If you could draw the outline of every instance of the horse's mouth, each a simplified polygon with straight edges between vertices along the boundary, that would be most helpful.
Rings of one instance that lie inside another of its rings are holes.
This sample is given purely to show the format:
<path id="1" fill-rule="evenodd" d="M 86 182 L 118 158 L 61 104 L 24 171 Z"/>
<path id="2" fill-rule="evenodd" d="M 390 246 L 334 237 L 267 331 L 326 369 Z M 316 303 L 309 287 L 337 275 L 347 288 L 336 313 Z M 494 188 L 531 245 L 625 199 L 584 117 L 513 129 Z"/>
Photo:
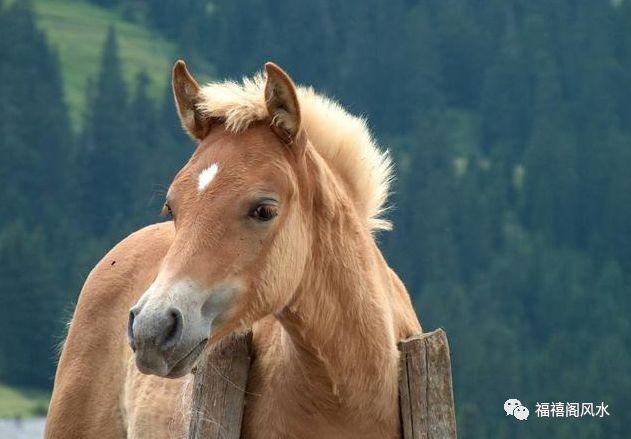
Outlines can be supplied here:
<path id="1" fill-rule="evenodd" d="M 187 354 L 175 363 L 174 365 L 166 376 L 168 378 L 178 378 L 183 376 L 189 373 L 196 365 L 198 359 L 206 344 L 208 339 L 204 339 L 197 345 Z"/>

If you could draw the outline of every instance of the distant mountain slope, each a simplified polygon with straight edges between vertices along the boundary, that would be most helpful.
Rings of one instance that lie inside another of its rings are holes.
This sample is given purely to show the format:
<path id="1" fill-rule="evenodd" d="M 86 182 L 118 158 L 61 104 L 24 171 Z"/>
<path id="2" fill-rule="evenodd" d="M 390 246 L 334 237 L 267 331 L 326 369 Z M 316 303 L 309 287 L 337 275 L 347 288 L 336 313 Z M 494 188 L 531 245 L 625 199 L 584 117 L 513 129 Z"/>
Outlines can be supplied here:
<path id="1" fill-rule="evenodd" d="M 0 419 L 7 418 L 26 418 L 39 415 L 45 415 L 49 402 L 50 396 L 49 392 L 32 390 L 29 391 L 17 389 L 6 385 L 0 382 Z"/>
<path id="2" fill-rule="evenodd" d="M 160 96 L 166 85 L 172 63 L 177 57 L 175 45 L 154 32 L 140 25 L 126 21 L 118 13 L 82 1 L 68 0 L 33 0 L 39 26 L 46 33 L 50 43 L 59 52 L 65 94 L 74 127 L 78 126 L 85 106 L 86 86 L 88 78 L 95 78 L 99 68 L 101 51 L 108 27 L 112 24 L 116 29 L 124 72 L 130 91 L 132 91 L 136 75 L 144 69 L 152 81 L 151 94 L 156 97 Z"/>

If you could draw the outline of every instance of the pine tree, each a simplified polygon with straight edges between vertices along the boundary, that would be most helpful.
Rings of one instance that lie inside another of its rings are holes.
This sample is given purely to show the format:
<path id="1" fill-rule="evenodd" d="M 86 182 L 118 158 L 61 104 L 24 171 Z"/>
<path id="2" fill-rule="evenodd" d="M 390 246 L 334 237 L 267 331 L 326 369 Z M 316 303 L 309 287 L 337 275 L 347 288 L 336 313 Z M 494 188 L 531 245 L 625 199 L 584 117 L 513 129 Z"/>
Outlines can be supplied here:
<path id="1" fill-rule="evenodd" d="M 41 230 L 32 232 L 26 229 L 21 222 L 15 222 L 4 226 L 0 231 L 0 280 L 0 296 L 3 300 L 0 310 L 0 330 L 4 336 L 0 338 L 0 380 L 16 385 L 30 387 L 49 387 L 54 371 L 55 347 L 59 339 L 55 339 L 61 332 L 61 312 L 63 305 L 61 298 L 59 281 L 54 274 L 54 261 L 48 254 L 45 237 Z"/>
<path id="2" fill-rule="evenodd" d="M 0 218 L 0 270 L 2 306 L 0 319 L 4 336 L 0 342 L 0 379 L 11 384 L 47 387 L 53 374 L 55 335 L 60 333 L 61 304 L 66 295 L 63 286 L 64 262 L 72 259 L 72 254 L 60 242 L 60 236 L 68 236 L 72 230 L 67 221 L 74 209 L 72 185 L 76 170 L 72 161 L 73 141 L 69 126 L 67 110 L 63 100 L 59 66 L 55 54 L 49 49 L 45 37 L 36 27 L 30 2 L 14 2 L 9 6 L 0 6 L 0 123 L 0 179 L 3 183 L 0 189 L 0 203 L 7 208 L 7 213 Z"/>
<path id="3" fill-rule="evenodd" d="M 528 66 L 525 53 L 515 19 L 511 17 L 509 21 L 496 57 L 486 73 L 481 96 L 481 112 L 482 146 L 486 152 L 490 151 L 496 143 L 501 143 L 501 147 L 505 149 L 511 148 L 505 155 L 516 161 L 523 150 L 531 124 L 532 102 Z M 511 11 L 508 16 L 512 17 Z"/>
<path id="4" fill-rule="evenodd" d="M 544 231 L 551 241 L 563 245 L 572 245 L 577 242 L 580 214 L 578 203 L 578 160 L 576 146 L 571 125 L 568 121 L 565 104 L 562 99 L 559 79 L 554 60 L 544 51 L 540 51 L 536 58 L 538 69 L 536 77 L 533 131 L 525 156 L 524 209 L 525 223 L 533 229 Z"/>
<path id="5" fill-rule="evenodd" d="M 83 213 L 87 229 L 99 236 L 112 232 L 120 233 L 134 208 L 133 196 L 135 192 L 138 167 L 138 150 L 132 145 L 133 133 L 129 113 L 127 90 L 122 74 L 122 69 L 118 53 L 115 29 L 110 27 L 103 48 L 100 70 L 93 100 L 86 103 L 90 107 L 89 118 L 84 134 L 85 144 L 81 145 L 82 187 Z M 88 90 L 88 97 L 92 97 L 92 92 Z"/>
<path id="6" fill-rule="evenodd" d="M 56 56 L 48 47 L 44 35 L 36 28 L 29 2 L 14 2 L 5 10 L 0 13 L 3 22 L 0 28 L 0 49 L 2 56 L 0 67 L 0 154 L 3 158 L 0 164 L 0 179 L 4 182 L 0 194 L 3 204 L 12 207 L 13 215 L 18 215 L 29 224 L 39 223 L 44 218 L 61 214 L 60 206 L 70 200 L 67 196 L 67 174 L 73 174 L 69 158 L 73 149 L 66 106 L 63 101 L 61 80 Z M 10 218 L 0 218 L 0 224 Z"/>
<path id="7" fill-rule="evenodd" d="M 456 250 L 451 222 L 451 213 L 454 192 L 454 180 L 452 162 L 453 158 L 447 140 L 445 120 L 439 109 L 420 118 L 417 125 L 416 144 L 408 157 L 410 161 L 406 172 L 399 175 L 401 190 L 405 195 L 397 209 L 402 217 L 395 230 L 403 255 L 414 255 L 405 259 L 405 268 L 401 267 L 407 273 L 412 285 L 419 289 L 426 283 L 449 281 L 457 272 L 457 263 Z"/>
<path id="8" fill-rule="evenodd" d="M 133 139 L 130 144 L 138 154 L 138 186 L 135 192 L 136 207 L 134 216 L 137 226 L 155 221 L 156 215 L 164 201 L 165 188 L 172 176 L 174 158 L 179 156 L 177 147 L 170 138 L 169 131 L 160 120 L 161 116 L 157 109 L 154 100 L 147 94 L 150 83 L 148 76 L 143 71 L 137 76 L 135 92 L 130 108 L 130 114 L 133 131 Z M 172 100 L 171 93 L 169 93 L 170 102 Z"/>

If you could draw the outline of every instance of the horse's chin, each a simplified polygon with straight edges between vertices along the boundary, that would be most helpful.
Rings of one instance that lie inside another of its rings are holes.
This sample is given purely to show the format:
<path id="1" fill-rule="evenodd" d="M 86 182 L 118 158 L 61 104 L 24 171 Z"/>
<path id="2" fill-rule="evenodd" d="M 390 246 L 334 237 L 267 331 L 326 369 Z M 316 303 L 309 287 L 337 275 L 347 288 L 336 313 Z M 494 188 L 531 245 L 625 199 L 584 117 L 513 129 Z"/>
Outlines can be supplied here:
<path id="1" fill-rule="evenodd" d="M 173 365 L 165 376 L 167 378 L 176 379 L 174 378 L 179 378 L 188 374 L 195 368 L 203 350 L 207 343 L 207 339 L 203 340 L 194 348 L 187 354 Z"/>

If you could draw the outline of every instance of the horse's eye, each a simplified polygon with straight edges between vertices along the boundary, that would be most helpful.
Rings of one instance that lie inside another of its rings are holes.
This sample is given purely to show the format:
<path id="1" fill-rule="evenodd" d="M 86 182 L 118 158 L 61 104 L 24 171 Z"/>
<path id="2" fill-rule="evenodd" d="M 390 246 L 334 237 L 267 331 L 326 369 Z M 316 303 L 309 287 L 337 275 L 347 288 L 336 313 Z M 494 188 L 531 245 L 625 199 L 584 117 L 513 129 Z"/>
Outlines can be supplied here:
<path id="1" fill-rule="evenodd" d="M 268 221 L 274 218 L 278 215 L 278 210 L 277 206 L 270 204 L 260 204 L 251 212 L 250 216 L 255 219 L 263 222 Z"/>
<path id="2" fill-rule="evenodd" d="M 168 203 L 164 203 L 161 213 L 161 216 L 164 216 L 170 218 L 168 219 L 173 219 L 173 212 L 169 204 Z"/>

